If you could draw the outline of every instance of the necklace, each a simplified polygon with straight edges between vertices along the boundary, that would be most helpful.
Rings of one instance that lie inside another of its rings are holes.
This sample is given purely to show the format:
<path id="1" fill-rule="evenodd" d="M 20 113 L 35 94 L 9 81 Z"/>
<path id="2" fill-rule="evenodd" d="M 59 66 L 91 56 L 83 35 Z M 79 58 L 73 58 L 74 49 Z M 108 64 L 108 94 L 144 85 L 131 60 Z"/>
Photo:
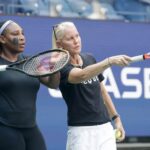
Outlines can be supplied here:
<path id="1" fill-rule="evenodd" d="M 71 64 L 75 67 L 80 68 L 82 69 L 82 65 L 76 64 Z"/>
<path id="2" fill-rule="evenodd" d="M 83 64 L 83 61 L 80 55 L 75 59 L 77 60 L 73 60 L 72 58 L 72 63 L 71 63 L 74 67 L 81 68 L 82 68 Z"/>

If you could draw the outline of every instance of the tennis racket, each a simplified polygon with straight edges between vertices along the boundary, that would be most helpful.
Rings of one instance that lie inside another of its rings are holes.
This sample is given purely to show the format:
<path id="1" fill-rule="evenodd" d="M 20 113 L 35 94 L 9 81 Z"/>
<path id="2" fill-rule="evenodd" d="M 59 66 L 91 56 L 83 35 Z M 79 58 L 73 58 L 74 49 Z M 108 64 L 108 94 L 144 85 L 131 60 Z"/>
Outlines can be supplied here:
<path id="1" fill-rule="evenodd" d="M 36 77 L 45 76 L 53 74 L 59 71 L 69 62 L 70 58 L 69 52 L 65 50 L 61 49 L 51 49 L 37 54 L 31 57 L 18 62 L 7 65 L 0 65 L 0 71 L 13 70 L 19 71 L 31 76 Z"/>
<path id="2" fill-rule="evenodd" d="M 131 58 L 133 60 L 130 62 L 136 62 L 145 60 L 150 59 L 150 52 L 148 53 L 146 53 L 142 55 L 138 55 Z"/>

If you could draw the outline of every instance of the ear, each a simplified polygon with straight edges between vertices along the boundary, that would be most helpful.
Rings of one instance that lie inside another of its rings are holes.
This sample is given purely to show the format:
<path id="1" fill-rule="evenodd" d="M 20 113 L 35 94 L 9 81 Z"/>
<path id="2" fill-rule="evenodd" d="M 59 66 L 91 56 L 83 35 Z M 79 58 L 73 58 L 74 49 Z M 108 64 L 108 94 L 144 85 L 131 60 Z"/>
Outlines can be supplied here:
<path id="1" fill-rule="evenodd" d="M 2 35 L 0 35 L 0 43 L 5 44 L 5 37 Z"/>

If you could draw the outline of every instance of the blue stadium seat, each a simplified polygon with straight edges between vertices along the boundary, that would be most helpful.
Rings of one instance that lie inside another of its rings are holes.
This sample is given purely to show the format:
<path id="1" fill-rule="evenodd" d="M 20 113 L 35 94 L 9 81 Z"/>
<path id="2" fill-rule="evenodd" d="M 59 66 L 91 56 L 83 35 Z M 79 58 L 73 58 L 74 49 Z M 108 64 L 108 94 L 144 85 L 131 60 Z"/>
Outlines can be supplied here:
<path id="1" fill-rule="evenodd" d="M 20 4 L 22 7 L 23 8 L 22 13 L 32 15 L 38 15 L 39 13 L 39 1 L 37 0 L 20 0 Z"/>
<path id="2" fill-rule="evenodd" d="M 61 5 L 61 9 L 58 11 L 58 15 L 64 17 L 86 17 L 92 13 L 93 11 L 93 9 L 91 5 L 85 1 L 83 0 L 62 0 L 60 4 L 59 2 L 58 5 Z"/>
<path id="3" fill-rule="evenodd" d="M 117 13 L 111 4 L 107 3 L 100 3 L 101 7 L 105 10 L 105 14 L 107 19 L 112 19 L 110 20 L 114 19 L 119 20 L 124 19 L 124 17 L 120 15 L 117 14 Z"/>
<path id="4" fill-rule="evenodd" d="M 134 21 L 145 21 L 146 17 L 146 4 L 145 4 L 138 0 L 115 0 L 114 7 L 115 9 L 118 13 L 123 15 L 127 20 Z"/>
<path id="5" fill-rule="evenodd" d="M 16 13 L 20 11 L 18 8 L 19 7 L 12 7 L 10 6 L 17 5 L 18 5 L 20 1 L 18 0 L 0 0 L 0 4 L 2 13 L 5 14 Z"/>

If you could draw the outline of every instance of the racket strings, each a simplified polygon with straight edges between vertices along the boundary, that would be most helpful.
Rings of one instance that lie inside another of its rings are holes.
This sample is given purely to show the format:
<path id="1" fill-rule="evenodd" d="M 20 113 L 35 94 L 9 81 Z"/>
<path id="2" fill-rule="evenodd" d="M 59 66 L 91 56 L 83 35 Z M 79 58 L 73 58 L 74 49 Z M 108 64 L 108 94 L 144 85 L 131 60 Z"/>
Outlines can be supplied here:
<path id="1" fill-rule="evenodd" d="M 46 57 L 44 56 L 39 56 L 41 57 L 37 56 L 39 57 L 35 57 L 31 60 L 30 61 L 26 66 L 24 69 L 24 72 L 25 70 L 28 74 L 35 75 L 33 74 L 40 75 L 42 73 L 46 73 L 46 69 L 41 69 L 40 70 L 40 66 L 42 68 L 43 64 L 41 64 L 42 60 Z"/>
<path id="2" fill-rule="evenodd" d="M 63 56 L 57 63 L 56 62 L 52 71 L 57 71 L 58 70 L 63 66 L 67 59 L 67 55 L 65 56 Z"/>
<path id="3" fill-rule="evenodd" d="M 48 53 L 34 57 L 24 65 L 24 68 L 23 68 L 25 72 L 31 75 L 34 75 L 39 76 L 45 74 L 50 74 L 55 72 L 59 70 L 65 65 L 69 58 L 68 54 L 67 54 L 63 52 L 59 52 L 58 56 L 59 55 L 61 56 L 60 59 L 54 62 L 52 60 L 54 56 L 53 55 L 55 54 L 57 56 L 56 54 L 51 52 L 52 53 Z"/>
<path id="4" fill-rule="evenodd" d="M 29 74 L 33 74 L 38 73 L 36 65 L 39 64 L 40 60 L 37 56 L 36 58 L 35 58 L 28 62 L 28 64 L 24 67 L 24 71 L 28 73 Z"/>
<path id="5" fill-rule="evenodd" d="M 67 55 L 64 56 L 58 61 L 53 65 L 53 68 L 51 68 L 51 72 L 53 72 L 59 70 L 61 67 L 62 69 L 62 67 L 65 63 L 67 59 Z"/>

